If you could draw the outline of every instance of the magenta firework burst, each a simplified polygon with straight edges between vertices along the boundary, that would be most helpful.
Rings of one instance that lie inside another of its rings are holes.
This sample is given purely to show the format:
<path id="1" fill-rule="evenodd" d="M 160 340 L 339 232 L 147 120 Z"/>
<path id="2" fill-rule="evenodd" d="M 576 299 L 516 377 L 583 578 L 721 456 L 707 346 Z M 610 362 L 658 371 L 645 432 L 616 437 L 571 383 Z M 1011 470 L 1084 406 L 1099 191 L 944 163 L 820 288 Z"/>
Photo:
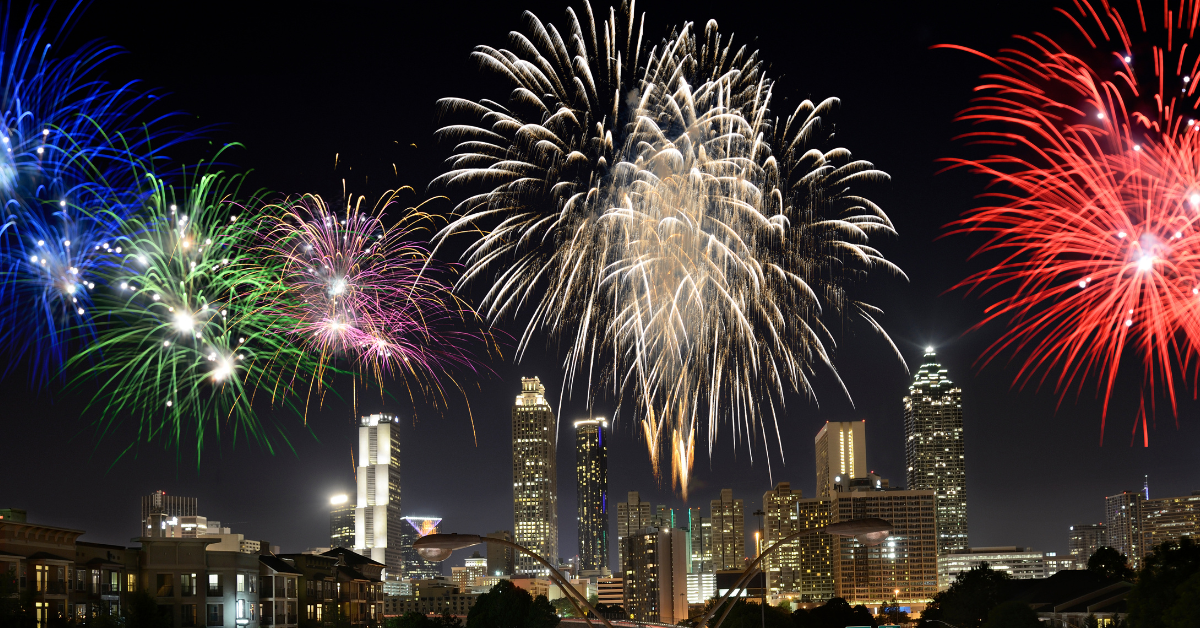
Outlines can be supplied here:
<path id="1" fill-rule="evenodd" d="M 439 397 L 446 383 L 453 382 L 452 370 L 464 367 L 475 371 L 479 365 L 471 349 L 487 335 L 464 331 L 463 323 L 475 320 L 475 312 L 453 294 L 447 280 L 455 274 L 454 267 L 432 261 L 426 248 L 415 237 L 433 217 L 417 208 L 406 209 L 395 225 L 388 227 L 383 221 L 386 211 L 400 207 L 395 193 L 388 193 L 371 209 L 363 209 L 363 196 L 349 202 L 341 213 L 330 207 L 320 196 L 309 194 L 266 208 L 265 247 L 267 254 L 281 262 L 283 292 L 275 308 L 282 321 L 293 321 L 290 331 L 299 343 L 319 355 L 322 370 L 334 368 L 343 360 L 354 372 L 372 375 L 377 381 L 388 375 L 404 381 L 411 391 L 426 397 Z"/>

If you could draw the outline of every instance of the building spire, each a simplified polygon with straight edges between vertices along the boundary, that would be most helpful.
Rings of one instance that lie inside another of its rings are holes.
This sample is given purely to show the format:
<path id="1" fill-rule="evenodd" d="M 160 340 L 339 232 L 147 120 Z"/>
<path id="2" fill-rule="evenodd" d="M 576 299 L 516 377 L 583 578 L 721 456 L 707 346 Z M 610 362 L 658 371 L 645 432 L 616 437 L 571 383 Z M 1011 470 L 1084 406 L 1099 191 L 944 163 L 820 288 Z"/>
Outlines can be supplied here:
<path id="1" fill-rule="evenodd" d="M 1145 500 L 1150 500 L 1149 494 L 1148 481 L 1148 474 L 1144 476 L 1143 496 Z"/>

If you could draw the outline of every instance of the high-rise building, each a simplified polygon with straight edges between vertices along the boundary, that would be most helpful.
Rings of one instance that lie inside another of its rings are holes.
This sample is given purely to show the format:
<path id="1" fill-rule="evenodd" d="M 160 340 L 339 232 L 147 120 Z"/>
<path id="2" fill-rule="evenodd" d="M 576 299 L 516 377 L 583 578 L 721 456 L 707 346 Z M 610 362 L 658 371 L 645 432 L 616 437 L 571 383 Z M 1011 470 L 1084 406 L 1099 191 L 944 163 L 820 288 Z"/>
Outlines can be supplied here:
<path id="1" fill-rule="evenodd" d="M 397 417 L 383 414 L 371 414 L 360 419 L 357 476 L 357 497 L 354 519 L 355 530 L 354 551 L 384 565 L 388 574 L 402 574 L 404 569 L 403 552 L 404 528 L 409 525 L 402 520 L 401 511 L 400 439 Z"/>
<path id="2" fill-rule="evenodd" d="M 617 517 L 618 563 L 623 569 L 624 561 L 624 545 L 622 540 L 631 534 L 636 533 L 652 524 L 652 507 L 650 503 L 641 501 L 638 492 L 628 492 L 626 502 L 617 503 Z"/>
<path id="3" fill-rule="evenodd" d="M 545 396 L 545 388 L 537 377 L 522 379 L 522 389 L 512 409 L 513 445 L 514 528 L 516 542 L 553 563 L 558 559 L 556 457 L 557 441 L 555 416 Z M 519 554 L 516 558 L 516 571 L 520 573 L 547 575 L 547 570 L 533 559 Z"/>
<path id="4" fill-rule="evenodd" d="M 576 451 L 577 507 L 579 547 L 579 566 L 581 570 L 598 570 L 608 567 L 607 453 L 607 421 L 601 417 L 576 421 L 574 425 L 576 430 Z"/>
<path id="5" fill-rule="evenodd" d="M 937 593 L 938 522 L 935 512 L 935 504 L 939 496 L 933 491 L 887 490 L 857 490 L 836 493 L 832 506 L 832 523 L 865 518 L 880 518 L 893 524 L 891 536 L 878 546 L 865 546 L 853 537 L 832 536 L 832 570 L 836 596 L 841 597 L 851 604 L 882 605 L 895 598 L 902 606 L 921 607 Z"/>
<path id="6" fill-rule="evenodd" d="M 1068 547 L 1068 552 L 1073 561 L 1074 569 L 1087 570 L 1088 561 L 1098 548 L 1108 545 L 1104 523 L 1096 524 L 1079 524 L 1071 526 Z"/>
<path id="7" fill-rule="evenodd" d="M 632 533 L 623 540 L 625 561 L 622 567 L 624 574 L 624 608 L 631 620 L 638 622 L 652 622 L 673 624 L 688 617 L 687 544 L 685 531 L 678 529 L 666 529 L 646 528 L 640 532 Z"/>
<path id="8" fill-rule="evenodd" d="M 834 596 L 834 589 L 832 556 L 832 537 L 820 530 L 832 523 L 832 500 L 814 497 L 812 499 L 800 499 L 796 501 L 797 528 L 803 530 L 813 530 L 812 535 L 801 537 L 802 543 L 798 544 L 799 564 L 793 582 L 794 590 L 799 593 L 803 602 L 825 602 Z"/>
<path id="9" fill-rule="evenodd" d="M 837 484 L 847 485 L 852 478 L 862 478 L 867 476 L 865 438 L 865 421 L 851 421 L 847 422 L 827 422 L 815 436 L 817 497 L 829 500 Z"/>
<path id="10" fill-rule="evenodd" d="M 674 510 L 668 506 L 660 504 L 655 507 L 653 516 L 650 525 L 655 527 L 672 528 L 678 528 Z"/>
<path id="11" fill-rule="evenodd" d="M 688 508 L 689 551 L 691 559 L 689 573 L 715 573 L 713 562 L 712 528 L 711 519 L 701 516 L 701 507 Z"/>
<path id="12" fill-rule="evenodd" d="M 424 558 L 412 547 L 417 539 L 430 534 L 436 534 L 441 518 L 433 517 L 417 517 L 409 516 L 403 518 L 407 524 L 402 533 L 403 577 L 410 580 L 424 580 L 437 578 L 443 575 L 441 564 Z"/>
<path id="13" fill-rule="evenodd" d="M 198 515 L 198 500 L 194 497 L 169 496 L 163 491 L 156 491 L 150 495 L 141 497 L 141 511 L 139 536 L 149 536 L 145 531 L 148 525 L 155 531 L 160 531 L 163 523 L 175 518 Z M 153 522 L 147 521 L 153 518 Z M 178 535 L 182 537 L 182 532 Z"/>
<path id="14" fill-rule="evenodd" d="M 356 509 L 356 504 L 350 502 L 348 495 L 342 494 L 330 497 L 330 548 L 340 547 L 349 549 L 355 546 L 355 535 L 354 516 Z"/>
<path id="15" fill-rule="evenodd" d="M 487 542 L 486 548 L 487 570 L 487 576 L 509 576 L 515 572 L 515 549 L 498 543 Z M 499 539 L 504 541 L 513 542 L 513 535 L 511 531 L 501 530 L 486 535 L 487 538 Z"/>
<path id="16" fill-rule="evenodd" d="M 1189 537 L 1194 541 L 1200 540 L 1200 491 L 1193 491 L 1190 496 L 1170 497 L 1146 499 L 1140 508 L 1143 520 L 1142 531 L 1142 551 L 1147 554 L 1153 552 L 1154 548 L 1164 542 L 1179 542 L 1182 538 Z"/>
<path id="17" fill-rule="evenodd" d="M 713 563 L 715 570 L 743 569 L 745 565 L 745 527 L 743 499 L 733 499 L 732 489 L 721 489 L 720 499 L 710 501 L 710 515 L 712 526 Z"/>
<path id="18" fill-rule="evenodd" d="M 968 548 L 967 504 L 961 392 L 948 378 L 947 372 L 936 360 L 936 354 L 930 346 L 925 352 L 923 361 L 903 402 L 907 475 L 907 488 L 911 491 L 933 490 L 937 495 L 938 553 Z"/>
<path id="19" fill-rule="evenodd" d="M 763 542 L 764 549 L 772 546 L 777 542 L 802 530 L 796 505 L 802 498 L 802 491 L 798 490 L 793 491 L 788 482 L 779 482 L 773 490 L 764 493 L 763 502 L 765 532 Z M 801 574 L 800 546 L 811 539 L 799 538 L 776 549 L 765 557 L 761 567 L 767 575 L 767 585 L 769 593 L 776 593 L 796 590 Z"/>
<path id="20" fill-rule="evenodd" d="M 1142 556 L 1144 552 L 1142 544 L 1142 518 L 1141 509 L 1144 499 L 1140 491 L 1123 491 L 1122 493 L 1105 498 L 1105 528 L 1108 545 L 1126 556 L 1130 567 L 1139 570 Z"/>
<path id="21" fill-rule="evenodd" d="M 458 585 L 461 592 L 466 592 L 468 588 L 476 584 L 476 581 L 487 576 L 487 558 L 480 555 L 476 550 L 471 557 L 466 558 L 462 567 L 452 567 L 451 581 Z"/>

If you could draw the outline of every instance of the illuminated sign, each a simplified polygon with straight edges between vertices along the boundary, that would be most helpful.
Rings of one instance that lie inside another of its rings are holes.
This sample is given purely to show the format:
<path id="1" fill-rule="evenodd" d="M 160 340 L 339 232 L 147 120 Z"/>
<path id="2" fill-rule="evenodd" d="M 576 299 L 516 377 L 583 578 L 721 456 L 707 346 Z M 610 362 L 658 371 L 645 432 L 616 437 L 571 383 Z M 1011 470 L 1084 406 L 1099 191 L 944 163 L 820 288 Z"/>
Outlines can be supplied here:
<path id="1" fill-rule="evenodd" d="M 442 518 L 412 517 L 403 517 L 416 531 L 420 537 L 423 537 L 437 532 L 437 527 Z"/>

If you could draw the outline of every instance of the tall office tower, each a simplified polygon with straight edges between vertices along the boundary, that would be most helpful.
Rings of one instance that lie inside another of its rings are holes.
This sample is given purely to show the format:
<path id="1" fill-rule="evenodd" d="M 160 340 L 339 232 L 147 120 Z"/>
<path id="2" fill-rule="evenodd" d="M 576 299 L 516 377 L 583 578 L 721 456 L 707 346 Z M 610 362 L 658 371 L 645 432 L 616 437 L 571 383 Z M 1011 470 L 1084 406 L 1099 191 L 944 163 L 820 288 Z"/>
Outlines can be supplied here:
<path id="1" fill-rule="evenodd" d="M 624 545 L 622 539 L 632 534 L 640 532 L 645 528 L 652 525 L 652 511 L 650 503 L 641 501 L 638 492 L 628 492 L 627 497 L 628 502 L 617 503 L 617 517 L 618 567 L 624 569 Z"/>
<path id="2" fill-rule="evenodd" d="M 712 527 L 711 518 L 701 517 L 701 507 L 688 508 L 689 550 L 691 561 L 689 573 L 714 573 L 713 558 Z"/>
<path id="3" fill-rule="evenodd" d="M 188 516 L 198 516 L 198 500 L 194 497 L 168 496 L 164 491 L 157 491 L 148 496 L 143 496 L 141 500 L 141 530 L 146 530 L 147 520 L 153 515 L 164 515 L 158 519 L 167 519 Z M 155 528 L 159 525 L 156 521 Z"/>
<path id="4" fill-rule="evenodd" d="M 832 557 L 832 537 L 821 530 L 832 523 L 832 500 L 819 498 L 797 499 L 795 506 L 798 530 L 810 530 L 812 534 L 801 537 L 798 545 L 799 563 L 793 583 L 794 590 L 801 595 L 801 602 L 825 602 L 834 596 L 834 587 Z"/>
<path id="5" fill-rule="evenodd" d="M 413 546 L 417 539 L 430 534 L 436 534 L 441 518 L 435 517 L 419 517 L 407 516 L 402 519 L 408 524 L 402 528 L 401 538 L 403 542 L 401 546 L 403 565 L 402 577 L 411 580 L 423 580 L 436 578 L 443 575 L 441 564 L 422 557 Z"/>
<path id="6" fill-rule="evenodd" d="M 802 530 L 796 505 L 802 498 L 802 490 L 793 491 L 788 482 L 779 482 L 773 490 L 764 493 L 763 502 L 765 533 L 763 548 L 768 548 L 777 542 Z M 780 547 L 764 558 L 763 569 L 767 575 L 767 584 L 769 592 L 774 593 L 796 590 L 801 574 L 801 545 L 810 539 L 799 538 Z"/>
<path id="7" fill-rule="evenodd" d="M 722 489 L 719 499 L 710 501 L 710 515 L 712 526 L 713 565 L 716 570 L 745 569 L 745 526 L 743 500 L 732 498 L 732 489 Z"/>
<path id="8" fill-rule="evenodd" d="M 673 624 L 688 617 L 687 581 L 687 567 L 689 560 L 686 549 L 686 531 L 678 529 L 659 528 L 631 534 L 623 540 L 625 561 L 622 567 L 624 574 L 624 594 L 625 610 L 634 621 Z"/>
<path id="9" fill-rule="evenodd" d="M 355 534 L 354 517 L 357 504 L 351 503 L 347 494 L 334 495 L 330 500 L 330 548 L 352 548 L 355 544 Z"/>
<path id="10" fill-rule="evenodd" d="M 1090 558 L 1099 547 L 1108 545 L 1105 527 L 1103 523 L 1096 524 L 1079 524 L 1071 526 L 1068 547 L 1068 552 L 1073 561 L 1073 568 L 1079 570 L 1086 570 Z"/>
<path id="11" fill-rule="evenodd" d="M 515 550 L 510 547 L 487 541 L 486 549 L 487 569 L 487 576 L 505 576 L 512 575 L 515 571 Z M 513 535 L 511 531 L 501 530 L 486 535 L 486 538 L 493 538 L 513 542 Z"/>
<path id="12" fill-rule="evenodd" d="M 936 360 L 936 354 L 930 346 L 924 354 L 924 361 L 903 401 L 907 474 L 907 490 L 933 490 L 937 495 L 938 539 L 938 554 L 969 548 L 961 392 L 947 377 L 947 372 Z"/>
<path id="13" fill-rule="evenodd" d="M 865 442 L 865 421 L 851 421 L 849 422 L 827 422 L 815 436 L 817 497 L 825 499 L 830 499 L 837 483 L 848 487 L 850 479 L 867 477 Z"/>
<path id="14" fill-rule="evenodd" d="M 1177 543 L 1184 537 L 1189 537 L 1193 540 L 1200 539 L 1200 491 L 1193 491 L 1191 496 L 1167 497 L 1144 500 L 1141 507 L 1142 521 L 1142 545 L 1144 553 L 1149 554 L 1159 545 L 1168 541 Z"/>
<path id="15" fill-rule="evenodd" d="M 1142 543 L 1142 519 L 1141 508 L 1144 500 L 1140 491 L 1131 492 L 1125 491 L 1119 494 L 1105 498 L 1105 526 L 1108 545 L 1126 556 L 1130 567 L 1136 570 L 1140 568 L 1140 564 L 1144 551 Z"/>
<path id="16" fill-rule="evenodd" d="M 577 505 L 579 549 L 580 570 L 599 570 L 608 566 L 607 454 L 607 422 L 603 417 L 576 421 L 574 425 L 576 430 L 576 453 Z"/>
<path id="17" fill-rule="evenodd" d="M 403 538 L 405 523 L 401 517 L 400 450 L 398 418 L 391 415 L 373 414 L 360 419 L 357 476 L 357 501 L 354 515 L 355 535 L 353 551 L 385 565 L 388 574 L 403 574 Z"/>
<path id="18" fill-rule="evenodd" d="M 833 536 L 832 541 L 832 569 L 835 594 L 851 604 L 882 605 L 894 598 L 903 606 L 922 605 L 936 594 L 938 589 L 938 522 L 935 512 L 935 504 L 939 497 L 934 491 L 883 490 L 857 490 L 838 493 L 832 503 L 832 523 L 865 518 L 880 518 L 893 524 L 892 535 L 880 545 L 865 546 L 852 537 Z"/>
<path id="19" fill-rule="evenodd" d="M 545 397 L 545 388 L 537 377 L 522 379 L 522 389 L 512 409 L 513 445 L 513 474 L 515 542 L 523 546 L 553 563 L 558 560 L 556 456 L 556 423 L 554 415 Z M 530 557 L 520 554 L 515 557 L 517 573 L 544 574 L 548 571 Z"/>

